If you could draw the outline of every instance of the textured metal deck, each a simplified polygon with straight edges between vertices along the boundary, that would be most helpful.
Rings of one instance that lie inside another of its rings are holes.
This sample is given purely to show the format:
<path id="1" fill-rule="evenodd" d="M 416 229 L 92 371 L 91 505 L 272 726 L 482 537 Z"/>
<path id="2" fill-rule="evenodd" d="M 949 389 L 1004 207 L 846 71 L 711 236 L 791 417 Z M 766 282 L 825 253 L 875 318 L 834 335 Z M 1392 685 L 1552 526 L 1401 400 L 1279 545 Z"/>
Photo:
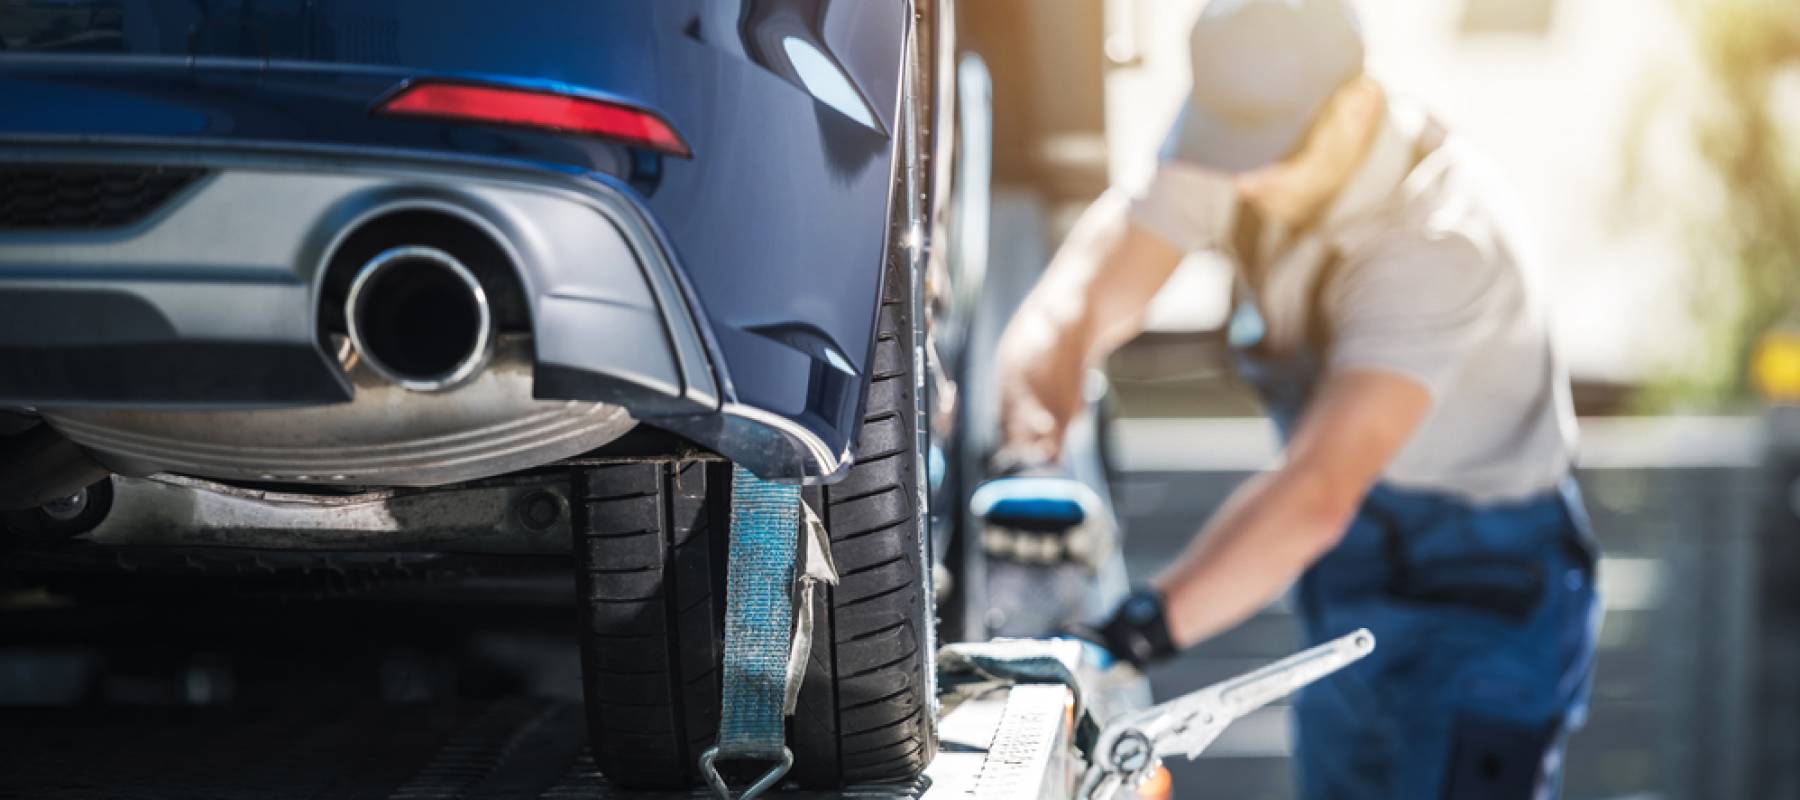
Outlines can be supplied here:
<path id="1" fill-rule="evenodd" d="M 580 707 L 560 700 L 507 699 L 468 711 L 431 708 L 356 711 L 326 704 L 261 711 L 149 710 L 11 710 L 0 713 L 0 798 L 164 800 L 175 798 L 390 798 L 394 800 L 590 799 L 616 797 L 707 798 L 705 791 L 648 794 L 627 792 L 611 787 L 585 752 Z M 926 795 L 927 779 L 912 784 L 862 787 L 831 793 L 792 791 L 778 793 L 787 798 L 913 798 Z"/>
<path id="2" fill-rule="evenodd" d="M 197 798 L 334 798 L 423 800 L 545 798 L 705 798 L 704 791 L 652 794 L 627 792 L 610 786 L 588 755 L 570 617 L 560 602 L 537 602 L 534 593 L 560 601 L 568 590 L 566 574 L 530 585 L 482 585 L 481 601 L 456 602 L 282 602 L 248 598 L 125 603 L 0 614 L 0 798 L 163 800 Z M 858 787 L 836 792 L 780 791 L 785 798 L 933 798 L 1054 797 L 1068 789 L 1066 689 L 1042 686 L 995 690 L 956 705 L 942 723 L 942 747 L 927 775 L 910 784 Z"/>

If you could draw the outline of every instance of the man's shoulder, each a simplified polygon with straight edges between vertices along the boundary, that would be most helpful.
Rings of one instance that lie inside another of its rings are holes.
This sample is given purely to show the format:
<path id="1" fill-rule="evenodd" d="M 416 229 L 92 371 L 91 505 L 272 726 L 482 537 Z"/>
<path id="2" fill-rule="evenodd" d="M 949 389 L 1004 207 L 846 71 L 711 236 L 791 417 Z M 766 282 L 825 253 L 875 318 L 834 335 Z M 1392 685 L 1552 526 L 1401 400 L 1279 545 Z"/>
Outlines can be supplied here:
<path id="1" fill-rule="evenodd" d="M 1491 209 L 1475 197 L 1460 193 L 1445 183 L 1453 180 L 1454 167 L 1439 164 L 1432 173 L 1414 173 L 1420 181 L 1379 230 L 1339 252 L 1343 260 L 1338 291 L 1347 295 L 1380 295 L 1401 306 L 1390 308 L 1395 314 L 1410 308 L 1422 313 L 1437 313 L 1476 306 L 1509 306 L 1525 282 L 1517 248 Z"/>
<path id="2" fill-rule="evenodd" d="M 1219 246 L 1225 235 L 1225 227 L 1236 202 L 1235 191 L 1230 182 L 1213 173 L 1178 162 L 1161 162 L 1150 176 L 1138 186 L 1117 192 L 1126 202 L 1127 216 L 1133 222 L 1169 244 L 1187 252 Z"/>
<path id="3" fill-rule="evenodd" d="M 1346 261 L 1373 266 L 1391 264 L 1488 276 L 1518 271 L 1523 249 L 1511 209 L 1510 194 L 1496 170 L 1477 152 L 1453 137 L 1428 156 L 1410 173 L 1386 211 L 1384 222 L 1343 252 Z"/>
<path id="4" fill-rule="evenodd" d="M 1342 274 L 1370 279 L 1413 280 L 1435 283 L 1445 281 L 1485 283 L 1518 270 L 1517 262 L 1503 238 L 1488 229 L 1463 222 L 1453 223 L 1421 214 L 1418 218 L 1392 227 L 1340 251 Z"/>

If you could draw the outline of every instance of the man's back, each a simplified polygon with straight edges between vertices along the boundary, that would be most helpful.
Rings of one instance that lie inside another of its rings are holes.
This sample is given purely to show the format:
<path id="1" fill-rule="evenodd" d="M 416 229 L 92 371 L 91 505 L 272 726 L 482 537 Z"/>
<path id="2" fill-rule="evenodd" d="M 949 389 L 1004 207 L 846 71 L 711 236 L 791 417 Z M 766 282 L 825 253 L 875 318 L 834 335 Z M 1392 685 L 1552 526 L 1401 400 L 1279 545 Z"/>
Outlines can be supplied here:
<path id="1" fill-rule="evenodd" d="M 1449 493 L 1474 502 L 1512 501 L 1553 488 L 1569 473 L 1576 427 L 1565 372 L 1551 342 L 1547 300 L 1527 261 L 1529 252 L 1505 223 L 1507 195 L 1480 154 L 1453 135 L 1408 173 L 1388 203 L 1333 235 L 1341 248 L 1342 270 L 1324 293 L 1323 321 L 1331 330 L 1330 366 L 1388 368 L 1419 381 L 1433 393 L 1433 410 L 1383 475 L 1392 485 Z"/>

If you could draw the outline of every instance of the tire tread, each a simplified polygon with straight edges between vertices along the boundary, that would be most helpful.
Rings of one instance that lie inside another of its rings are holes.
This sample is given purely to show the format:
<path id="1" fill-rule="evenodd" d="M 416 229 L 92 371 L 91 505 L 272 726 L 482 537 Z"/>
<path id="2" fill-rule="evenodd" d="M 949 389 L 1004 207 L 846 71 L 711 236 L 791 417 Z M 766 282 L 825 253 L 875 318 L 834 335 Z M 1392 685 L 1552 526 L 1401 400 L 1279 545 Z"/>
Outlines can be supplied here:
<path id="1" fill-rule="evenodd" d="M 589 468 L 576 477 L 575 551 L 583 561 L 576 573 L 582 615 L 584 692 L 594 759 L 612 782 L 631 788 L 680 788 L 692 784 L 697 755 L 715 739 L 719 712 L 718 663 L 722 655 L 722 618 L 717 608 L 711 531 L 719 508 L 718 473 L 703 462 L 649 462 Z"/>
<path id="2" fill-rule="evenodd" d="M 790 736 L 797 754 L 796 775 L 804 785 L 826 787 L 909 779 L 921 773 L 937 749 L 928 713 L 931 704 L 928 647 L 924 580 L 920 537 L 927 535 L 917 495 L 917 415 L 912 377 L 908 284 L 904 270 L 891 263 L 879 315 L 874 364 L 854 465 L 840 482 L 817 491 L 841 580 L 815 615 L 815 650 Z"/>

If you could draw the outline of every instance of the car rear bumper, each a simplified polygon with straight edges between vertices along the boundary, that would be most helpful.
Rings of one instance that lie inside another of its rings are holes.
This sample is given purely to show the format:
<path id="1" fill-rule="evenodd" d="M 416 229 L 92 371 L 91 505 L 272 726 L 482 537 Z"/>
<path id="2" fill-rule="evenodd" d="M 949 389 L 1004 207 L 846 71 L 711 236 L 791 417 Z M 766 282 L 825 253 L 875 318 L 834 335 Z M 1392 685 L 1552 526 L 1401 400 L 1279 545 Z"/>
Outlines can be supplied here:
<path id="1" fill-rule="evenodd" d="M 0 227 L 0 405 L 82 419 L 80 440 L 103 456 L 118 449 L 103 428 L 134 414 L 227 414 L 234 420 L 334 404 L 357 405 L 353 371 L 322 327 L 323 286 L 333 257 L 348 236 L 370 222 L 397 213 L 428 211 L 480 230 L 504 251 L 516 271 L 530 325 L 531 401 L 618 405 L 638 420 L 669 420 L 669 427 L 769 477 L 829 477 L 844 468 L 847 453 L 835 453 L 804 427 L 776 413 L 737 404 L 702 320 L 658 230 L 630 188 L 607 176 L 463 158 L 329 149 L 58 147 L 0 148 L 0 164 L 174 167 L 197 171 L 191 181 L 126 223 L 75 227 Z M 168 468 L 229 478 L 186 461 L 159 465 L 155 451 L 132 453 L 134 472 Z M 545 461 L 574 454 L 544 453 Z"/>
<path id="2" fill-rule="evenodd" d="M 647 220 L 618 185 L 604 177 L 494 168 L 464 161 L 346 157 L 344 153 L 157 152 L 34 149 L 0 153 L 0 163 L 174 165 L 202 170 L 201 176 L 142 218 L 120 228 L 0 230 L 0 400 L 0 404 L 48 407 L 268 408 L 348 401 L 351 387 L 322 342 L 319 329 L 321 281 L 334 252 L 350 233 L 385 214 L 430 211 L 481 229 L 508 254 L 523 286 L 531 320 L 540 398 L 626 401 L 640 413 L 686 413 L 719 406 L 719 395 L 703 343 L 674 271 Z"/>

